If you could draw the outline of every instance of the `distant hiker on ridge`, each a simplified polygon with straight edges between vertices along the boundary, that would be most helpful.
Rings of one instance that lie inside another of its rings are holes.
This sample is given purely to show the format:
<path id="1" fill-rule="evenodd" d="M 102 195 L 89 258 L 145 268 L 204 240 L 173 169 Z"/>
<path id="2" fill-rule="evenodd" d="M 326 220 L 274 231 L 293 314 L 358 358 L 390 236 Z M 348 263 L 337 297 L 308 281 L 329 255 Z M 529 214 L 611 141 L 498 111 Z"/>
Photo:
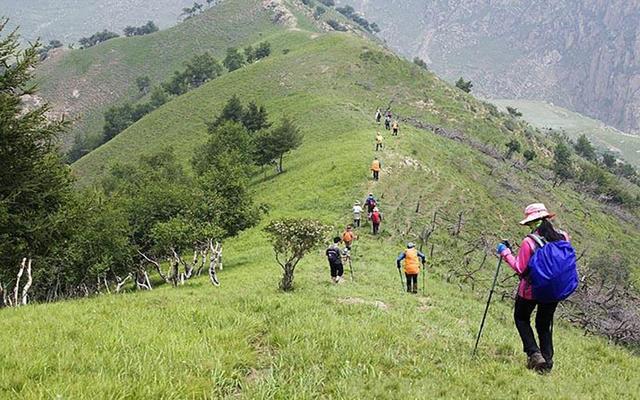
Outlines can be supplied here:
<path id="1" fill-rule="evenodd" d="M 354 227 L 359 228 L 361 224 L 361 215 L 363 211 L 363 209 L 361 206 L 359 201 L 356 201 L 352 209 L 353 214 L 353 218 L 354 224 L 353 222 Z"/>
<path id="2" fill-rule="evenodd" d="M 525 219 L 519 223 L 530 228 L 531 232 L 522 242 L 516 257 L 513 256 L 507 242 L 498 243 L 497 252 L 521 278 L 515 302 L 514 315 L 515 324 L 521 338 L 524 352 L 528 355 L 527 367 L 541 373 L 552 371 L 554 351 L 552 335 L 554 314 L 559 301 L 566 299 L 577 287 L 578 281 L 575 252 L 571 246 L 568 234 L 555 228 L 550 220 L 556 215 L 547 210 L 543 203 L 528 205 L 525 210 Z M 531 315 L 537 306 L 535 324 L 540 346 L 536 342 L 530 322 Z"/>
<path id="3" fill-rule="evenodd" d="M 346 252 L 341 250 L 339 246 L 341 239 L 340 237 L 335 237 L 332 244 L 327 248 L 326 253 L 327 259 L 329 263 L 330 269 L 330 273 L 332 282 L 337 284 L 343 281 L 342 275 L 344 271 L 342 259 Z"/>
<path id="4" fill-rule="evenodd" d="M 402 261 L 404 260 L 404 271 L 406 278 L 407 292 L 409 293 L 418 294 L 418 276 L 421 271 L 420 264 L 422 264 L 423 268 L 426 261 L 425 255 L 416 249 L 414 243 L 409 242 L 407 245 L 407 249 L 398 256 L 396 260 L 398 270 L 400 270 Z"/>
<path id="5" fill-rule="evenodd" d="M 376 123 L 380 124 L 382 116 L 382 112 L 381 112 L 380 108 L 377 108 L 375 116 Z"/>
<path id="6" fill-rule="evenodd" d="M 378 150 L 383 149 L 383 141 L 384 139 L 380 131 L 378 131 L 375 138 L 376 144 L 375 151 L 380 151 Z"/>
<path id="7" fill-rule="evenodd" d="M 385 129 L 388 130 L 390 129 L 391 121 L 391 117 L 389 112 L 385 117 Z"/>
<path id="8" fill-rule="evenodd" d="M 379 180 L 379 174 L 381 170 L 382 165 L 380 159 L 379 161 L 377 157 L 376 156 L 371 165 L 371 170 L 373 175 L 373 179 L 377 181 Z"/>

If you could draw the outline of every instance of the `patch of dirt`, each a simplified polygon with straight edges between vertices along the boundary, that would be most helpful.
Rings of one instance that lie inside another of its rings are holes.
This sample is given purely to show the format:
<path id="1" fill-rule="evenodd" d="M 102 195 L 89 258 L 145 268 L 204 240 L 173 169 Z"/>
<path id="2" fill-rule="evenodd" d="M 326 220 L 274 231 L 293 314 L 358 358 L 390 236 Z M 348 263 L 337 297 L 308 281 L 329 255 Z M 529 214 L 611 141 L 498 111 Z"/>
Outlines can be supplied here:
<path id="1" fill-rule="evenodd" d="M 338 299 L 338 303 L 342 304 L 351 305 L 370 305 L 382 310 L 386 310 L 390 307 L 382 301 L 374 300 L 367 300 L 360 298 L 348 297 L 346 298 Z"/>
<path id="2" fill-rule="evenodd" d="M 251 368 L 249 372 L 246 377 L 248 383 L 254 383 L 265 380 L 270 374 L 271 373 L 271 369 L 259 369 Z"/>
<path id="3" fill-rule="evenodd" d="M 428 298 L 421 297 L 419 300 L 420 304 L 420 306 L 418 306 L 418 310 L 422 312 L 425 312 L 430 311 L 433 307 L 430 301 L 430 298 L 426 297 Z"/>
<path id="4" fill-rule="evenodd" d="M 273 22 L 280 25 L 286 26 L 292 29 L 297 28 L 297 19 L 291 12 L 284 4 L 283 0 L 263 0 L 262 5 L 264 9 L 270 10 L 274 13 L 273 18 Z"/>

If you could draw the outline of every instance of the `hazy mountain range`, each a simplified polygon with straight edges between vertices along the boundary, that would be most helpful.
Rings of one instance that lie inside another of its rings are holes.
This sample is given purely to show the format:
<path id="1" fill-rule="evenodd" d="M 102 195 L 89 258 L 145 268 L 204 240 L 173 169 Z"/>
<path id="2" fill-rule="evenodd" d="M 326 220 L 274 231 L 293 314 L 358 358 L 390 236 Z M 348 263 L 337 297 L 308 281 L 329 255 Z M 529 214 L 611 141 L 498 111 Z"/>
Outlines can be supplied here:
<path id="1" fill-rule="evenodd" d="M 462 75 L 475 83 L 474 91 L 490 97 L 546 100 L 601 120 L 622 130 L 638 132 L 640 128 L 640 0 L 569 0 L 565 1 L 487 0 L 349 0 L 340 2 L 351 4 L 382 27 L 381 34 L 393 48 L 410 57 L 419 56 L 427 61 L 431 68 L 448 79 L 456 79 Z"/>

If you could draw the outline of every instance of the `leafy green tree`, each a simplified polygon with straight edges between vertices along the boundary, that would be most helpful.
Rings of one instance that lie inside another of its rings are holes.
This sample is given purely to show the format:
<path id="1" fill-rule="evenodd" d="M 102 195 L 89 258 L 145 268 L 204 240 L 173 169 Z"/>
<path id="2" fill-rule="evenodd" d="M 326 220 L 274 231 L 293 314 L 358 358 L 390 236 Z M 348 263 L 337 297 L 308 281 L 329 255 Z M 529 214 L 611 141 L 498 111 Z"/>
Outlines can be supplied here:
<path id="1" fill-rule="evenodd" d="M 381 32 L 381 29 L 376 22 L 370 24 L 370 28 L 372 32 L 377 33 Z"/>
<path id="2" fill-rule="evenodd" d="M 111 39 L 119 37 L 119 35 L 113 32 L 105 30 L 104 31 L 96 33 L 89 37 L 86 37 L 79 39 L 79 44 L 83 49 L 94 46 L 98 44 L 106 41 Z"/>
<path id="3" fill-rule="evenodd" d="M 514 118 L 522 117 L 523 114 L 516 108 L 509 106 L 506 107 L 506 108 L 509 115 Z"/>
<path id="4" fill-rule="evenodd" d="M 284 291 L 289 291 L 293 290 L 294 273 L 297 266 L 306 254 L 321 245 L 325 239 L 331 228 L 318 221 L 305 219 L 286 219 L 272 221 L 264 230 L 269 237 L 273 246 L 276 260 L 283 270 L 283 276 L 280 283 L 280 289 Z"/>
<path id="5" fill-rule="evenodd" d="M 205 174 L 205 172 L 219 169 L 231 160 L 236 163 L 249 175 L 253 164 L 254 144 L 250 133 L 238 122 L 228 120 L 216 125 L 209 126 L 209 138 L 203 149 L 198 156 L 193 161 L 194 170 L 199 175 Z"/>
<path id="6" fill-rule="evenodd" d="M 597 157 L 595 149 L 585 134 L 581 134 L 578 138 L 575 145 L 574 144 L 574 149 L 577 154 L 590 161 L 596 161 Z"/>
<path id="7" fill-rule="evenodd" d="M 143 94 L 147 94 L 150 88 L 151 84 L 151 79 L 147 76 L 141 76 L 137 78 L 136 79 L 136 85 L 138 89 L 139 92 Z"/>
<path id="8" fill-rule="evenodd" d="M 253 63 L 255 60 L 255 55 L 253 47 L 250 45 L 246 47 L 245 46 L 244 52 L 245 58 L 247 63 Z"/>
<path id="9" fill-rule="evenodd" d="M 225 59 L 223 60 L 223 64 L 227 69 L 230 72 L 234 71 L 240 68 L 245 65 L 245 60 L 242 54 L 235 48 L 230 47 L 227 50 Z"/>
<path id="10" fill-rule="evenodd" d="M 605 166 L 611 170 L 616 166 L 617 159 L 615 155 L 611 152 L 607 152 L 602 155 L 602 161 Z"/>
<path id="11" fill-rule="evenodd" d="M 265 163 L 277 159 L 278 161 L 278 173 L 284 172 L 283 165 L 283 157 L 289 152 L 299 147 L 302 143 L 303 136 L 299 129 L 291 119 L 286 116 L 282 118 L 280 125 L 268 131 L 264 131 L 257 137 L 256 144 L 256 158 L 261 163 Z"/>
<path id="12" fill-rule="evenodd" d="M 23 258 L 34 259 L 34 274 L 46 265 L 42 258 L 47 255 L 58 236 L 60 221 L 57 214 L 64 206 L 71 192 L 72 178 L 56 147 L 58 135 L 66 129 L 66 123 L 59 121 L 51 121 L 45 116 L 50 107 L 46 105 L 25 110 L 22 105 L 21 96 L 35 93 L 33 82 L 38 55 L 39 42 L 22 49 L 18 35 L 15 31 L 7 35 L 3 34 L 7 21 L 0 21 L 0 282 L 6 288 L 16 277 L 17 267 Z"/>
<path id="13" fill-rule="evenodd" d="M 242 123 L 246 129 L 250 132 L 256 132 L 268 128 L 272 125 L 268 121 L 268 115 L 266 109 L 262 106 L 258 107 L 255 102 L 251 101 L 248 105 L 244 111 L 242 119 Z"/>
<path id="14" fill-rule="evenodd" d="M 105 143 L 113 138 L 128 127 L 135 122 L 134 116 L 134 106 L 128 102 L 120 106 L 113 106 L 106 110 L 104 117 L 105 121 L 103 128 L 103 143 Z"/>
<path id="15" fill-rule="evenodd" d="M 322 15 L 326 13 L 326 9 L 323 7 L 319 5 L 318 5 L 315 10 L 314 13 L 314 17 L 317 19 L 319 19 Z"/>
<path id="16" fill-rule="evenodd" d="M 352 6 L 346 5 L 342 7 L 336 7 L 336 11 L 337 11 L 342 14 L 346 17 L 350 19 L 355 14 L 355 10 Z"/>
<path id="17" fill-rule="evenodd" d="M 151 91 L 149 103 L 151 104 L 154 109 L 159 107 L 169 101 L 169 96 L 164 90 L 161 86 L 157 86 Z"/>
<path id="18" fill-rule="evenodd" d="M 571 156 L 571 152 L 568 146 L 565 143 L 561 142 L 556 145 L 554 152 L 554 159 L 553 170 L 555 174 L 554 186 L 558 185 L 573 177 L 575 173 Z"/>
<path id="19" fill-rule="evenodd" d="M 536 158 L 537 158 L 537 155 L 534 150 L 528 149 L 524 151 L 523 156 L 525 160 L 526 163 L 528 163 L 532 161 Z"/>
<path id="20" fill-rule="evenodd" d="M 521 149 L 521 144 L 516 139 L 512 139 L 511 141 L 506 144 L 507 150 L 507 152 L 505 156 L 506 159 L 510 159 L 514 153 L 519 153 Z"/>
<path id="21" fill-rule="evenodd" d="M 243 106 L 238 96 L 234 94 L 227 102 L 224 107 L 221 113 L 211 125 L 210 128 L 210 132 L 214 128 L 228 121 L 242 123 L 245 115 L 245 111 Z"/>
<path id="22" fill-rule="evenodd" d="M 255 51 L 254 56 L 255 54 L 255 59 L 257 60 L 268 57 L 271 53 L 271 45 L 269 42 L 265 41 L 260 43 L 259 44 Z"/>
<path id="23" fill-rule="evenodd" d="M 190 88 L 197 88 L 209 80 L 215 79 L 217 77 L 222 74 L 222 67 L 209 52 L 194 56 L 187 64 L 183 76 Z"/>
<path id="24" fill-rule="evenodd" d="M 456 82 L 455 86 L 466 93 L 470 93 L 473 87 L 473 85 L 471 81 L 465 81 L 462 77 Z"/>

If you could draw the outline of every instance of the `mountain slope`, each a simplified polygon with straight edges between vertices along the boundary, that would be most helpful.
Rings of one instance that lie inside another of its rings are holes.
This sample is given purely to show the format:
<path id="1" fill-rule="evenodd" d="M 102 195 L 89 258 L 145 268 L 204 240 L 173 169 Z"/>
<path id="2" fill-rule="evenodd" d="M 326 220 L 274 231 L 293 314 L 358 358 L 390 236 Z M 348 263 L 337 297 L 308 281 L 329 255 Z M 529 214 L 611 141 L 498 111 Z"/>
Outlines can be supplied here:
<path id="1" fill-rule="evenodd" d="M 421 1 L 343 0 L 380 22 L 383 37 L 396 49 L 411 57 L 418 56 L 424 58 L 437 73 L 449 79 L 458 79 L 461 75 L 474 82 L 476 91 L 489 97 L 545 100 L 595 118 L 624 131 L 640 131 L 640 126 L 640 75 L 637 70 L 640 63 L 640 46 L 638 24 L 640 17 L 640 1 L 595 1 L 582 0 L 558 2 L 503 1 L 475 0 L 428 2 Z"/>
<path id="2" fill-rule="evenodd" d="M 640 168 L 640 136 L 627 134 L 598 121 L 542 101 L 492 99 L 491 102 L 506 110 L 507 106 L 515 107 L 523 113 L 523 119 L 541 129 L 549 128 L 564 131 L 575 140 L 579 135 L 584 134 L 599 148 L 612 151 L 618 154 L 626 161 Z"/>
<path id="3" fill-rule="evenodd" d="M 556 370 L 545 378 L 526 370 L 508 302 L 493 303 L 477 359 L 470 356 L 494 266 L 492 257 L 481 268 L 473 289 L 448 282 L 450 270 L 463 262 L 469 247 L 480 246 L 468 255 L 476 268 L 501 236 L 520 237 L 525 233 L 515 225 L 524 205 L 537 198 L 559 212 L 560 224 L 570 230 L 577 247 L 599 255 L 618 250 L 637 260 L 640 235 L 638 223 L 622 223 L 607 207 L 566 187 L 552 188 L 538 164 L 522 172 L 480 150 L 479 143 L 502 148 L 511 135 L 500 129 L 504 117 L 490 117 L 484 105 L 373 43 L 350 34 L 288 31 L 267 36 L 274 49 L 272 57 L 228 74 L 164 105 L 73 166 L 86 185 L 96 181 L 113 162 L 126 162 L 170 144 L 186 164 L 207 136 L 205 123 L 215 117 L 231 94 L 265 105 L 273 120 L 285 113 L 299 122 L 305 136 L 303 145 L 285 159 L 286 173 L 255 181 L 257 199 L 272 206 L 267 220 L 284 216 L 313 217 L 340 227 L 350 221 L 349 206 L 371 190 L 378 194 L 386 218 L 381 236 L 372 239 L 363 227 L 354 251 L 355 281 L 336 286 L 329 284 L 327 264 L 320 249 L 304 259 L 296 274 L 296 292 L 284 295 L 276 290 L 280 272 L 266 238 L 257 227 L 226 243 L 221 288 L 212 288 L 205 279 L 194 279 L 178 289 L 160 287 L 151 292 L 110 296 L 0 311 L 7 327 L 0 332 L 0 397 L 21 398 L 325 398 L 634 398 L 640 389 L 640 359 L 628 350 L 607 344 L 601 337 L 584 337 L 581 331 L 560 321 L 556 326 Z M 398 251 L 428 223 L 437 208 L 438 215 L 425 297 L 403 294 L 394 264 Z M 373 111 L 392 102 L 393 110 L 408 122 L 414 119 L 464 133 L 466 140 L 453 140 L 435 132 L 403 124 L 399 138 L 386 137 L 386 149 L 375 153 Z M 382 158 L 385 167 L 379 183 L 367 180 L 369 163 L 375 154 Z M 464 216 L 460 235 L 450 234 L 461 210 Z"/>
<path id="4" fill-rule="evenodd" d="M 80 132 L 85 135 L 102 135 L 103 113 L 109 106 L 139 97 L 135 82 L 137 77 L 149 76 L 153 85 L 157 85 L 172 75 L 174 71 L 182 70 L 185 62 L 195 55 L 208 51 L 221 60 L 226 48 L 259 41 L 261 37 L 275 31 L 289 27 L 272 23 L 273 13 L 258 0 L 248 0 L 240 2 L 226 1 L 172 28 L 141 37 L 113 39 L 88 49 L 58 52 L 43 63 L 37 72 L 41 96 L 50 103 L 56 113 L 69 115 L 75 122 L 65 141 L 67 148 L 75 135 Z"/>

